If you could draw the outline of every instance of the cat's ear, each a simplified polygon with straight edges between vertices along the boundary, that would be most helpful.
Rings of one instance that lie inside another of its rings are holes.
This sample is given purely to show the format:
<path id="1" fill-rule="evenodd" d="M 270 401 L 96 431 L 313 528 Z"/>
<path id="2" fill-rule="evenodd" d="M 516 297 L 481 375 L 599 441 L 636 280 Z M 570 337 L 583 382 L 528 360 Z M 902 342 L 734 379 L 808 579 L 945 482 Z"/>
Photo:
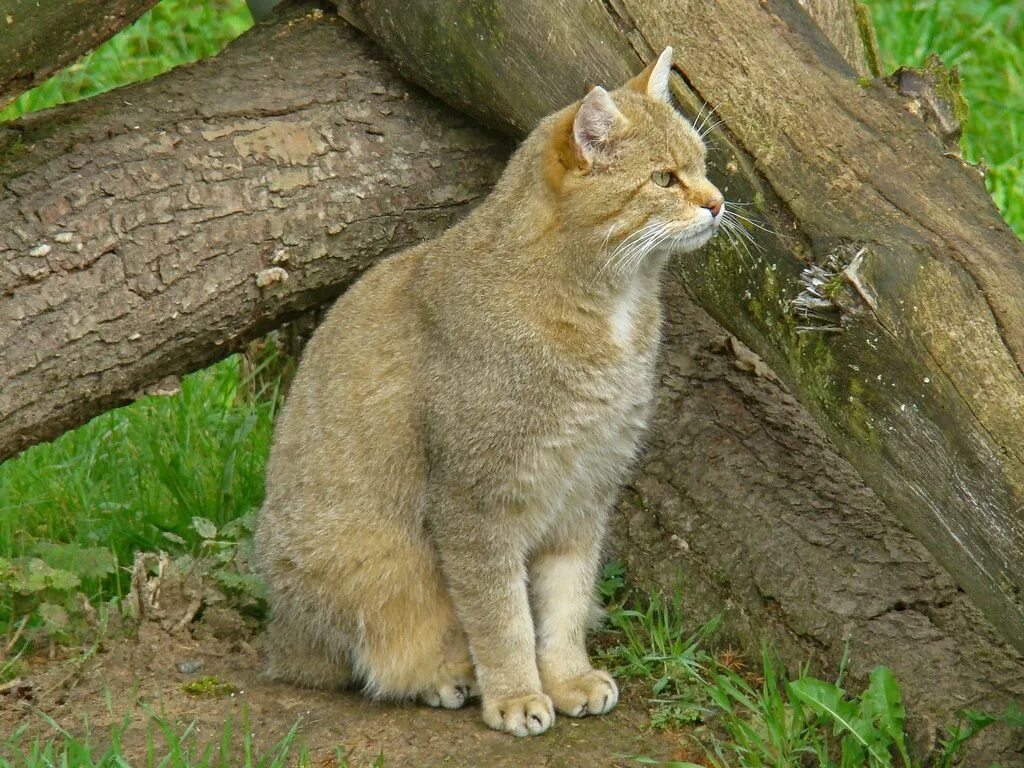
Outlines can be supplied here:
<path id="1" fill-rule="evenodd" d="M 573 126 L 573 135 L 578 157 L 586 165 L 592 163 L 596 155 L 609 144 L 616 125 L 624 124 L 626 120 L 606 90 L 599 86 L 594 86 L 582 101 L 575 115 Z"/>
<path id="2" fill-rule="evenodd" d="M 670 103 L 669 76 L 671 72 L 673 51 L 672 47 L 666 47 L 657 59 L 646 67 L 642 72 L 627 82 L 624 87 L 644 94 L 656 100 Z"/>

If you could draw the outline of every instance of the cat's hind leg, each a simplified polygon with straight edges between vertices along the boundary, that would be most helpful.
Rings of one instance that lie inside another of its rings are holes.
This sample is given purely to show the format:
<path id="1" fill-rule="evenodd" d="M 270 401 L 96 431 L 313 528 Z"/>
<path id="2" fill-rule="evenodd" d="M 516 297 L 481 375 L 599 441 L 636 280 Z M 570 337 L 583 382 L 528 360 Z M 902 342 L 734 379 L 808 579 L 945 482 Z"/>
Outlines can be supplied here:
<path id="1" fill-rule="evenodd" d="M 280 606 L 274 613 L 263 640 L 267 661 L 264 674 L 271 679 L 289 682 L 311 688 L 326 689 L 341 689 L 352 682 L 352 668 L 345 649 L 338 642 L 324 639 L 317 634 L 318 624 L 292 607 Z"/>
<path id="2" fill-rule="evenodd" d="M 428 542 L 413 541 L 399 547 L 391 542 L 387 559 L 366 564 L 373 573 L 361 573 L 361 580 L 369 586 L 368 577 L 375 583 L 375 588 L 366 590 L 367 600 L 362 610 L 357 642 L 351 651 L 355 675 L 364 682 L 364 689 L 371 697 L 385 699 L 414 699 L 431 706 L 453 708 L 462 707 L 475 692 L 475 674 L 466 638 L 458 622 L 433 552 Z"/>

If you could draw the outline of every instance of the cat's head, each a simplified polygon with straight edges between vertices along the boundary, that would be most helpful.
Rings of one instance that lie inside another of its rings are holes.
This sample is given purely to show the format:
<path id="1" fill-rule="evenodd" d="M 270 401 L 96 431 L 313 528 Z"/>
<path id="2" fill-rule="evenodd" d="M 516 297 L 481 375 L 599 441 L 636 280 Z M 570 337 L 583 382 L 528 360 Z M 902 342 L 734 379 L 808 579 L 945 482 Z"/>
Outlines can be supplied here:
<path id="1" fill-rule="evenodd" d="M 704 142 L 693 127 L 672 107 L 668 84 L 673 52 L 669 47 L 650 66 L 620 88 L 610 92 L 595 86 L 582 101 L 559 114 L 552 127 L 544 157 L 544 174 L 562 212 L 573 227 L 601 240 L 608 267 L 620 272 L 635 270 L 648 256 L 695 250 L 706 243 L 716 232 L 725 212 L 722 193 L 706 179 Z"/>

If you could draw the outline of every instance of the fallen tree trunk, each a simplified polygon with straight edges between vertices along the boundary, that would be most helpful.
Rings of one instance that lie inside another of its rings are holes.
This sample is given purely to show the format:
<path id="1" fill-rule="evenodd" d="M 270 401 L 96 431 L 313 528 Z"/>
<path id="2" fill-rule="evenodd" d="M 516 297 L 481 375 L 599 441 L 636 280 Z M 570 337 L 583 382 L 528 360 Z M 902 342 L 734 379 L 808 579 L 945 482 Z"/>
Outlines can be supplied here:
<path id="1" fill-rule="evenodd" d="M 0 372 L 0 460 L 137 396 L 153 381 L 208 365 L 291 316 L 329 300 L 379 256 L 440 233 L 491 187 L 506 156 L 508 144 L 409 88 L 348 25 L 335 17 L 324 20 L 312 14 L 254 31 L 217 58 L 129 88 L 25 118 L 0 130 Z"/>
<path id="2" fill-rule="evenodd" d="M 106 40 L 154 6 L 158 0 L 79 0 L 65 3 L 39 2 L 35 0 L 0 0 L 0 110 L 20 93 L 41 83 L 57 70 L 74 62 L 77 58 Z"/>
<path id="3" fill-rule="evenodd" d="M 767 360 L 805 404 L 865 480 L 950 572 L 1012 645 L 1024 652 L 1024 278 L 1024 248 L 1001 219 L 975 170 L 949 155 L 893 91 L 879 82 L 865 84 L 798 5 L 735 0 L 704 4 L 641 0 L 592 3 L 585 0 L 509 0 L 493 13 L 466 16 L 462 3 L 431 0 L 347 0 L 342 10 L 386 48 L 403 72 L 451 103 L 498 127 L 520 135 L 543 115 L 581 95 L 587 81 L 616 84 L 669 43 L 677 48 L 678 93 L 686 104 L 705 104 L 724 124 L 716 176 L 729 198 L 753 202 L 777 235 L 754 230 L 759 246 L 750 253 L 724 244 L 679 263 L 685 282 L 705 309 Z"/>
<path id="4" fill-rule="evenodd" d="M 334 19 L 294 12 L 243 38 L 216 59 L 145 84 L 25 120 L 0 134 L 0 220 L 14 224 L 2 233 L 0 298 L 0 455 L 4 456 L 127 399 L 164 376 L 185 373 L 234 349 L 245 339 L 332 297 L 378 257 L 444 228 L 493 183 L 508 147 L 394 78 L 367 45 Z M 838 659 L 849 637 L 855 674 L 883 662 L 895 668 L 916 712 L 946 721 L 960 706 L 997 707 L 1024 694 L 1024 659 L 1003 641 L 931 554 L 862 481 L 812 417 L 758 359 L 732 340 L 690 295 L 695 273 L 737 271 L 733 280 L 750 280 L 750 263 L 718 248 L 707 263 L 683 263 L 666 285 L 667 324 L 657 408 L 648 451 L 616 520 L 614 548 L 641 583 L 670 589 L 682 574 L 686 604 L 699 619 L 728 608 L 731 630 L 752 649 L 768 637 L 795 663 L 811 657 L 827 667 Z M 797 342 L 778 297 L 797 280 L 787 242 L 768 238 L 754 261 L 781 338 Z M 745 169 L 726 178 L 735 194 L 764 194 L 766 211 L 790 217 L 769 186 L 724 139 L 715 163 Z M 993 732 L 982 757 L 1015 764 L 1024 746 Z M 751 301 L 722 295 L 719 316 Z M 715 310 L 703 288 L 696 297 Z"/>

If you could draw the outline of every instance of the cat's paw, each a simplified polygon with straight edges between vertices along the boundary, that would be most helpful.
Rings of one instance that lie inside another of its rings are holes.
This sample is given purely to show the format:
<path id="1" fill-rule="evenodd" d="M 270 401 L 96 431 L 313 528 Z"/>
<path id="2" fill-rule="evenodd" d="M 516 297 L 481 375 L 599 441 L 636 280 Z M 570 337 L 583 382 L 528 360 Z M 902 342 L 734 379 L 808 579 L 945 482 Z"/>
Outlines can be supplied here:
<path id="1" fill-rule="evenodd" d="M 462 708 L 472 697 L 480 695 L 476 682 L 472 662 L 468 659 L 468 648 L 466 660 L 444 662 L 436 673 L 433 683 L 419 693 L 417 697 L 419 701 L 429 706 L 450 709 Z"/>
<path id="2" fill-rule="evenodd" d="M 472 695 L 472 690 L 468 684 L 446 684 L 433 687 L 420 693 L 418 699 L 427 706 L 449 709 L 458 709 L 465 705 Z"/>
<path id="3" fill-rule="evenodd" d="M 482 710 L 485 723 L 491 728 L 518 736 L 537 735 L 547 731 L 553 723 L 555 716 L 552 701 L 547 695 L 539 691 L 531 691 L 520 695 L 496 699 L 489 699 L 485 697 Z"/>
<path id="4" fill-rule="evenodd" d="M 604 714 L 616 706 L 619 696 L 617 685 L 609 674 L 601 670 L 590 670 L 590 671 L 570 679 L 545 686 L 546 693 L 550 696 L 557 711 L 573 717 Z"/>

